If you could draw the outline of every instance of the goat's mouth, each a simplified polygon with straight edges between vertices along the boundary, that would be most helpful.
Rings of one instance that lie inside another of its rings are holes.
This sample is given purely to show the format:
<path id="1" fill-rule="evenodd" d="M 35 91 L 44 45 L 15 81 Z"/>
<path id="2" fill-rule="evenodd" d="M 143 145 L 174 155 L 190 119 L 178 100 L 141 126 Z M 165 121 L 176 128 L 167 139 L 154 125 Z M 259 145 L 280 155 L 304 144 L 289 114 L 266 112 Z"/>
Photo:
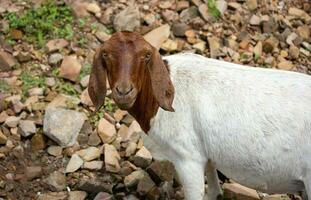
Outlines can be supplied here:
<path id="1" fill-rule="evenodd" d="M 121 97 L 117 95 L 112 95 L 115 102 L 118 107 L 123 110 L 127 110 L 131 108 L 134 104 L 136 100 L 137 95 L 135 94 L 130 95 Z"/>

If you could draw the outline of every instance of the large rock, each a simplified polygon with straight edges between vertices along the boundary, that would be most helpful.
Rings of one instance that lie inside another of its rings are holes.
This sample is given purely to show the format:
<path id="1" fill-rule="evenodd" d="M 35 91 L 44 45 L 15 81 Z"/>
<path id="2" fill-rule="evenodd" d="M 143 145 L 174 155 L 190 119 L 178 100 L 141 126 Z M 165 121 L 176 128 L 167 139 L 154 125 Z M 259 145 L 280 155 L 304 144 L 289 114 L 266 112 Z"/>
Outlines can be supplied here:
<path id="1" fill-rule="evenodd" d="M 72 56 L 68 56 L 64 57 L 64 58 L 61 65 L 60 70 L 59 76 L 61 77 L 72 81 L 76 81 L 79 76 L 80 72 L 80 71 L 82 67 L 76 56 L 70 55 Z"/>
<path id="2" fill-rule="evenodd" d="M 0 71 L 5 71 L 9 70 L 14 66 L 18 64 L 15 58 L 10 54 L 2 50 L 0 50 Z"/>
<path id="3" fill-rule="evenodd" d="M 105 144 L 104 146 L 105 164 L 106 170 L 112 172 L 119 172 L 120 170 L 120 166 L 119 161 L 121 158 L 118 152 L 114 146 L 113 145 Z"/>
<path id="4" fill-rule="evenodd" d="M 258 193 L 254 190 L 241 185 L 237 183 L 226 183 L 223 185 L 224 193 L 224 197 L 227 198 L 231 199 L 248 200 L 258 200 L 260 199 Z"/>
<path id="5" fill-rule="evenodd" d="M 144 39 L 150 43 L 153 46 L 157 49 L 159 50 L 161 46 L 168 38 L 170 34 L 170 26 L 167 24 L 165 24 L 149 32 L 145 35 L 144 34 Z"/>
<path id="6" fill-rule="evenodd" d="M 113 22 L 115 30 L 120 31 L 133 31 L 140 26 L 140 14 L 138 8 L 138 7 L 131 6 L 125 9 L 115 16 L 115 18 Z"/>
<path id="7" fill-rule="evenodd" d="M 56 142 L 61 146 L 65 147 L 72 146 L 76 141 L 80 130 L 86 118 L 84 114 L 76 111 L 59 108 L 48 108 L 46 111 L 43 124 L 43 128 L 44 134 Z"/>
<path id="8" fill-rule="evenodd" d="M 99 122 L 98 124 L 97 131 L 99 136 L 103 142 L 104 143 L 111 143 L 116 137 L 116 131 L 115 126 L 106 120 L 107 119 L 102 118 Z"/>

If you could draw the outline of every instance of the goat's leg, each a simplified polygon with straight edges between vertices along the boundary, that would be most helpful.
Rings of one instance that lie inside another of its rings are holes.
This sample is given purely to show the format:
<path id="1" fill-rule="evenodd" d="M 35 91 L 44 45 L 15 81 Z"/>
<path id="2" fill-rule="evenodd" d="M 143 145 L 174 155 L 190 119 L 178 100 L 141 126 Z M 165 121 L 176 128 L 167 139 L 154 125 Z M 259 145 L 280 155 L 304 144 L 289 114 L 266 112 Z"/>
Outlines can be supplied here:
<path id="1" fill-rule="evenodd" d="M 180 180 L 183 186 L 185 197 L 186 200 L 202 200 L 204 196 L 204 165 L 203 163 L 199 163 L 192 160 L 190 161 L 179 161 L 174 163 L 177 172 Z"/>
<path id="2" fill-rule="evenodd" d="M 205 200 L 215 200 L 222 199 L 222 191 L 220 186 L 218 177 L 216 168 L 214 167 L 213 163 L 209 160 L 206 167 L 206 172 L 208 188 L 207 195 L 205 196 Z"/>

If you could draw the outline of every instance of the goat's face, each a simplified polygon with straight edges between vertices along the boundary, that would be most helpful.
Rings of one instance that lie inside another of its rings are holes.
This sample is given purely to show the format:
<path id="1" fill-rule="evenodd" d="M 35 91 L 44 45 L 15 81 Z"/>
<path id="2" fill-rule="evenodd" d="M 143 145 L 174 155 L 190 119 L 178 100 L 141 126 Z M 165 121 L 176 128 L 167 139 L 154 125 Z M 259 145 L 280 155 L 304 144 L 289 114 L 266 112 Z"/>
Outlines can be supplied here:
<path id="1" fill-rule="evenodd" d="M 146 84 L 150 84 L 155 98 L 160 106 L 166 110 L 173 111 L 172 104 L 174 93 L 174 89 L 170 79 L 168 71 L 164 64 L 158 51 L 147 42 L 138 33 L 124 32 L 114 33 L 111 38 L 99 47 L 96 52 L 90 79 L 89 90 L 90 98 L 98 110 L 103 104 L 106 93 L 106 79 L 107 77 L 112 91 L 112 97 L 119 107 L 126 110 L 131 108 L 135 102 L 139 93 L 144 89 Z"/>

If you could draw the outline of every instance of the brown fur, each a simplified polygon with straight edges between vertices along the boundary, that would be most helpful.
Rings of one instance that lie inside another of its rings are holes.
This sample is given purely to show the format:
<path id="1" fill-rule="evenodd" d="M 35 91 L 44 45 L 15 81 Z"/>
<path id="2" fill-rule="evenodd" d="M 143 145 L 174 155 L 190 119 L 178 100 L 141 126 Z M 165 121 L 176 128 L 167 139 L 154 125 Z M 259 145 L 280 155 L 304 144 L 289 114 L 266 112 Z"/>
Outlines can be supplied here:
<path id="1" fill-rule="evenodd" d="M 127 110 L 139 123 L 143 130 L 147 133 L 150 128 L 150 119 L 155 116 L 158 110 L 159 106 L 168 111 L 174 111 L 172 105 L 174 97 L 174 88 L 169 76 L 169 70 L 162 59 L 158 51 L 147 42 L 138 33 L 124 32 L 115 33 L 115 34 L 98 49 L 95 55 L 89 85 L 89 91 L 90 97 L 97 110 L 102 106 L 106 93 L 106 78 L 108 78 L 112 91 L 112 97 L 120 108 Z M 117 88 L 121 88 L 122 91 L 129 91 L 124 95 L 120 95 Z M 133 86 L 133 90 L 129 90 L 130 86 Z"/>

